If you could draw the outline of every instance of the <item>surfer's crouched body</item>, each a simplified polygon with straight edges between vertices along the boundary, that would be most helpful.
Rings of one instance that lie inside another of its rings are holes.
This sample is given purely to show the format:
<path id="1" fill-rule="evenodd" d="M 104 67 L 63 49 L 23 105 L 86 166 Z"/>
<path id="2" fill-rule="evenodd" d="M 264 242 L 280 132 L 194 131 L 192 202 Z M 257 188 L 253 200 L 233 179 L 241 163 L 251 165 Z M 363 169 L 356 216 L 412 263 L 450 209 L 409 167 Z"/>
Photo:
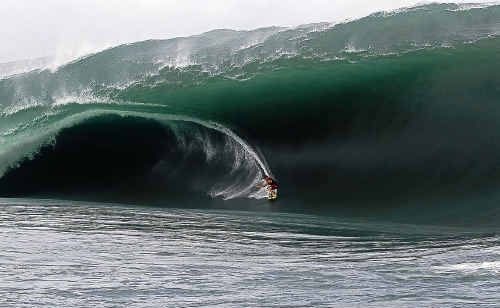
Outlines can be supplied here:
<path id="1" fill-rule="evenodd" d="M 270 177 L 269 176 L 265 176 L 263 180 L 259 185 L 258 183 L 258 187 L 266 187 L 266 189 L 268 193 L 268 198 L 269 200 L 273 200 L 277 199 L 278 195 L 278 185 L 276 181 Z"/>

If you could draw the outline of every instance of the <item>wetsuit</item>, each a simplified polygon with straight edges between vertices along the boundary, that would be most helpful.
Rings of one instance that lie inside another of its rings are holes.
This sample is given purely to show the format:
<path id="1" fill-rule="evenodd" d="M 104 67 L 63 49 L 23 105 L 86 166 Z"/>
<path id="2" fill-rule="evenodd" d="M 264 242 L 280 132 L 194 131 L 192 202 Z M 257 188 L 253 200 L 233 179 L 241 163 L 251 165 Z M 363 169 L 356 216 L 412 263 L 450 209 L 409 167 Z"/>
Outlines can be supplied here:
<path id="1" fill-rule="evenodd" d="M 278 186 L 277 182 L 270 178 L 269 177 L 266 181 L 266 185 L 268 193 L 269 194 L 268 199 L 272 199 L 273 200 L 277 198 L 277 192 Z"/>
<path id="2" fill-rule="evenodd" d="M 278 184 L 274 181 L 272 180 L 270 184 L 267 184 L 268 188 L 271 190 L 277 190 L 278 188 Z"/>

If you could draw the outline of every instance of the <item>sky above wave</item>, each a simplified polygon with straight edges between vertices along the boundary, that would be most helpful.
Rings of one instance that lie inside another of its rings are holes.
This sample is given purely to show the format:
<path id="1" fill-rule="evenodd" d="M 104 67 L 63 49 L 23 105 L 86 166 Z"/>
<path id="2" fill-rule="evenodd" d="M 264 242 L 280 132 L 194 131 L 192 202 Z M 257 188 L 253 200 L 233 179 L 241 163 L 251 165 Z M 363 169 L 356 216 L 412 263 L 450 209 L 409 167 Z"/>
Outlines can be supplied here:
<path id="1" fill-rule="evenodd" d="M 90 0 L 2 0 L 0 12 L 0 62 L 48 56 L 64 58 L 73 58 L 119 44 L 150 39 L 160 39 L 197 34 L 213 29 L 226 28 L 242 30 L 274 25 L 283 26 L 293 26 L 306 23 L 326 21 L 331 22 L 360 17 L 376 11 L 393 9 L 419 4 L 423 1 L 404 0 L 260 0 Z M 454 2 L 483 2 L 485 1 L 459 1 Z"/>

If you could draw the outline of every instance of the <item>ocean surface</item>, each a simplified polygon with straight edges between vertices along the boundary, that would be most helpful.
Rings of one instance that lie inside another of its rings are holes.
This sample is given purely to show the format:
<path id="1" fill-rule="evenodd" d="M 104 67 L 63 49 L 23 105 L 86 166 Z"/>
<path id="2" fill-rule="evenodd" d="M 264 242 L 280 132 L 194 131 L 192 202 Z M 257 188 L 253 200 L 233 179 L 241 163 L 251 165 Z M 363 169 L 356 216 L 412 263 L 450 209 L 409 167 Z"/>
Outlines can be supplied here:
<path id="1" fill-rule="evenodd" d="M 366 219 L 340 219 L 333 217 L 265 212 L 172 209 L 48 200 L 0 199 L 0 306 L 7 307 L 253 307 L 497 307 L 500 300 L 500 235 L 492 230 L 388 223 Z"/>
<path id="2" fill-rule="evenodd" d="M 144 41 L 118 46 L 59 65 L 50 64 L 50 59 L 0 65 L 0 250 L 0 307 L 152 307 L 177 306 L 428 307 L 498 306 L 500 290 L 500 4 L 469 5 L 431 3 L 337 23 L 320 23 L 291 27 L 269 27 L 246 31 L 220 29 L 189 37 Z M 268 203 L 265 190 L 255 186 L 267 175 L 279 183 L 279 200 Z"/>

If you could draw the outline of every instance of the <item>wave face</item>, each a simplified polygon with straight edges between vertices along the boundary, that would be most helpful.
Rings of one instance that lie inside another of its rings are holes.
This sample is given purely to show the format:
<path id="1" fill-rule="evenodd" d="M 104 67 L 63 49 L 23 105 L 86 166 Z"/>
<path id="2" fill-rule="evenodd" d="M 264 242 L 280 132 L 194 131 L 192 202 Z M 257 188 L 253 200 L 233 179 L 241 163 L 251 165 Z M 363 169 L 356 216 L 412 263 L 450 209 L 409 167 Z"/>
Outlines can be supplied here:
<path id="1" fill-rule="evenodd" d="M 334 25 L 325 23 L 289 28 L 270 27 L 249 31 L 216 30 L 196 36 L 159 41 L 149 41 L 116 47 L 67 64 L 54 71 L 38 70 L 0 80 L 0 194 L 4 196 L 65 196 L 100 200 L 164 202 L 178 198 L 208 202 L 227 200 L 224 204 L 240 204 L 245 200 L 262 198 L 265 194 L 253 187 L 266 173 L 278 178 L 282 198 L 274 205 L 278 208 L 332 209 L 385 215 L 396 208 L 414 216 L 424 206 L 437 210 L 469 213 L 480 203 L 485 217 L 495 210 L 500 174 L 500 37 L 500 5 L 466 7 L 453 4 L 431 4 L 392 12 L 377 13 L 358 20 Z"/>

